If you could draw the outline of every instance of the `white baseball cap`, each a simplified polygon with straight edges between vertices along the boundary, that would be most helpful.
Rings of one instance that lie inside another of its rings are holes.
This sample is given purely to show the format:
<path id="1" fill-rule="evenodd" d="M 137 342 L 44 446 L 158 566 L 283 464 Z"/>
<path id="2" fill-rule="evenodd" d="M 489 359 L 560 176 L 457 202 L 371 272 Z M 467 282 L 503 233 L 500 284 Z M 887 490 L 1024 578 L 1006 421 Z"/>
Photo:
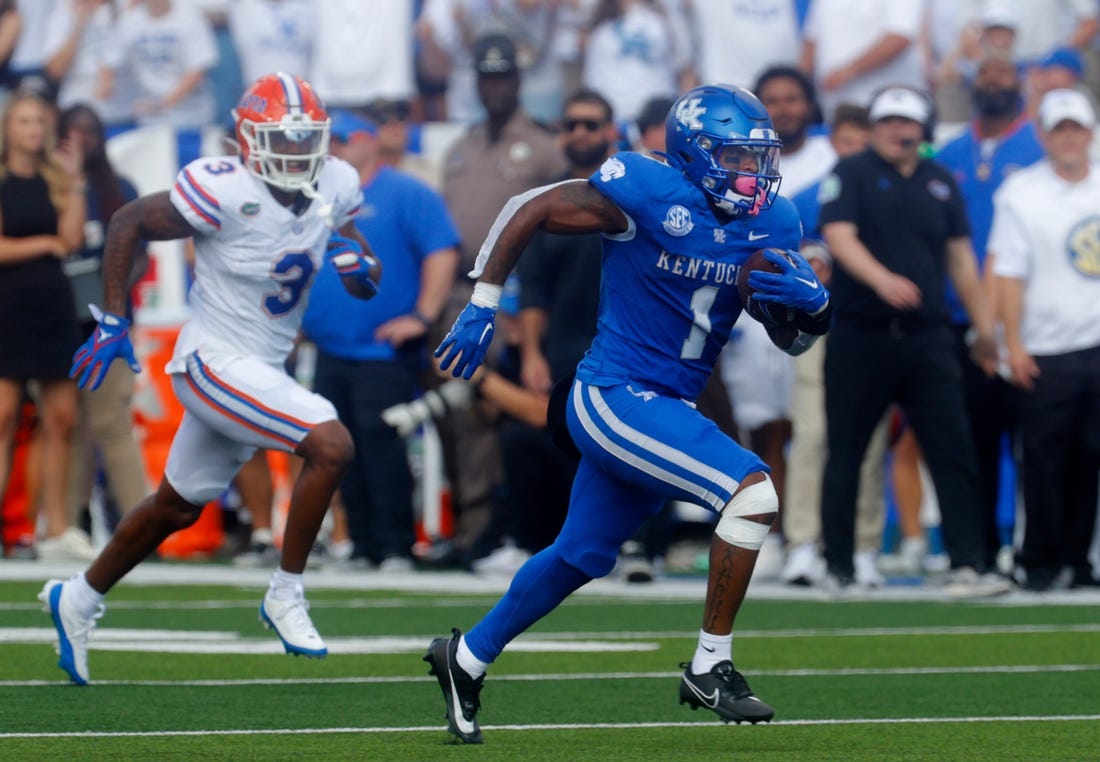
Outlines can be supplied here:
<path id="1" fill-rule="evenodd" d="M 884 90 L 875 97 L 869 109 L 869 120 L 873 123 L 888 117 L 901 117 L 923 124 L 928 122 L 930 115 L 930 101 L 919 93 L 906 87 L 892 87 Z"/>
<path id="2" fill-rule="evenodd" d="M 1047 131 L 1054 129 L 1061 121 L 1070 120 L 1083 127 L 1091 129 L 1096 125 L 1096 117 L 1093 109 L 1087 97 L 1082 93 L 1076 90 L 1063 88 L 1053 90 L 1045 94 L 1040 103 L 1038 114 L 1038 120 L 1042 128 Z"/>
<path id="3" fill-rule="evenodd" d="M 1018 27 L 1018 17 L 1012 6 L 1007 3 L 994 1 L 985 3 L 980 16 L 981 23 L 984 28 L 1001 27 L 1015 31 Z"/>

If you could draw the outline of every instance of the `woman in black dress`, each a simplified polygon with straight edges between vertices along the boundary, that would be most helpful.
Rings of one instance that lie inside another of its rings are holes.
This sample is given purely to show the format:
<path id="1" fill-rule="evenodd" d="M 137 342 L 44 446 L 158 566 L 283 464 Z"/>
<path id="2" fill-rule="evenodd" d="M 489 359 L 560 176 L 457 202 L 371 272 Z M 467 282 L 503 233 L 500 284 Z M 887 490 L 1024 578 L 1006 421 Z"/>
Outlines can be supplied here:
<path id="1" fill-rule="evenodd" d="M 51 108 L 38 94 L 20 91 L 11 95 L 0 117 L 0 495 L 8 482 L 11 449 L 19 406 L 29 381 L 33 381 L 39 422 L 38 495 L 44 514 L 44 538 L 36 545 L 41 558 L 82 558 L 96 555 L 85 534 L 69 525 L 65 504 L 70 442 L 77 403 L 76 385 L 67 377 L 72 355 L 80 341 L 70 285 L 62 269 L 62 259 L 82 244 L 85 219 L 85 182 L 79 145 L 69 138 L 57 144 Z"/>

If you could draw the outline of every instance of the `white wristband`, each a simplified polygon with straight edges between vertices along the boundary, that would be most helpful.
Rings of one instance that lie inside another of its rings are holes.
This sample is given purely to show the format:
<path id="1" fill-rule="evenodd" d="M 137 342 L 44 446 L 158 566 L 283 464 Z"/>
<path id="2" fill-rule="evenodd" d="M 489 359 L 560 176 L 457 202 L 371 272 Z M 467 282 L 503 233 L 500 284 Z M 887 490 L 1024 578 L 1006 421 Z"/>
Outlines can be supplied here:
<path id="1" fill-rule="evenodd" d="M 496 310 L 499 306 L 503 288 L 501 285 L 479 282 L 475 284 L 472 295 L 470 299 L 470 303 L 480 307 L 486 307 Z"/>

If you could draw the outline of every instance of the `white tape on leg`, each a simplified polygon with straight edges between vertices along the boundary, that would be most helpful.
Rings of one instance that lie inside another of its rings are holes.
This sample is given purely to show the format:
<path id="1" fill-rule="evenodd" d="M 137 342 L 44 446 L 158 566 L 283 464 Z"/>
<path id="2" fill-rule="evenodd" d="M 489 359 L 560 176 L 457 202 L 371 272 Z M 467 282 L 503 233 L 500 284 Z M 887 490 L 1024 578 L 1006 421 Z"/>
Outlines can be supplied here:
<path id="1" fill-rule="evenodd" d="M 777 513 L 779 508 L 778 497 L 770 478 L 765 477 L 764 481 L 742 487 L 722 510 L 721 518 L 715 528 L 715 533 L 729 544 L 751 550 L 759 550 L 770 530 L 770 522 L 762 523 L 742 517 Z"/>

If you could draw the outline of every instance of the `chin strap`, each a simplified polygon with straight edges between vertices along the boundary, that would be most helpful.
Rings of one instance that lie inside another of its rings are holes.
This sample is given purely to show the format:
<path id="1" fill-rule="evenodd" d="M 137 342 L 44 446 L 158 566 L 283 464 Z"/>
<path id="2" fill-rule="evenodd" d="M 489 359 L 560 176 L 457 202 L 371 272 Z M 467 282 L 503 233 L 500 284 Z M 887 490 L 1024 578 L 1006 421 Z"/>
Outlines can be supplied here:
<path id="1" fill-rule="evenodd" d="M 305 184 L 300 189 L 301 193 L 312 201 L 320 202 L 316 213 L 322 218 L 327 226 L 331 229 L 335 229 L 334 210 L 334 203 L 325 200 L 323 196 L 314 188 L 312 184 Z"/>

